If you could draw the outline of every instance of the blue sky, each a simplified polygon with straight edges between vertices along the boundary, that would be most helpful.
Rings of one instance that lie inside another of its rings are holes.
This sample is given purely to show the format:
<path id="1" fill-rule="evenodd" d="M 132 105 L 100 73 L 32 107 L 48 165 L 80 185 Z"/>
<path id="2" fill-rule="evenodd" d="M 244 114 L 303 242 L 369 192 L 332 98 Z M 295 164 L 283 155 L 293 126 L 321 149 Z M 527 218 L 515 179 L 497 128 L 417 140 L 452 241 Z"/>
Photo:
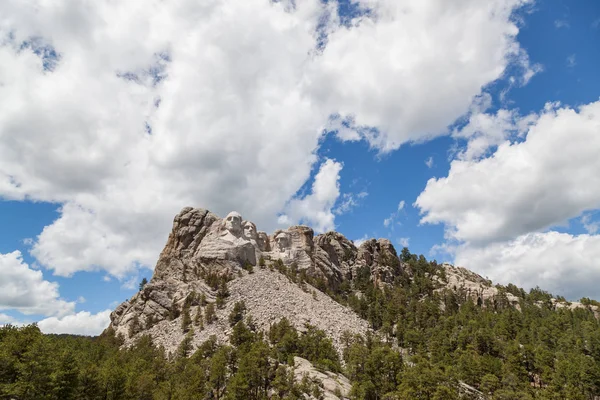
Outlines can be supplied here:
<path id="1" fill-rule="evenodd" d="M 592 155 L 600 153 L 600 78 L 600 4 L 596 1 L 491 1 L 486 6 L 474 2 L 448 9 L 440 1 L 405 1 L 406 13 L 399 12 L 395 2 L 385 0 L 323 4 L 317 1 L 272 4 L 254 1 L 226 6 L 216 1 L 214 14 L 189 2 L 186 14 L 156 2 L 144 8 L 132 2 L 121 9 L 68 6 L 71 14 L 44 5 L 35 16 L 14 0 L 0 6 L 0 14 L 15 17 L 0 20 L 0 82 L 12 82 L 0 87 L 5 115 L 0 120 L 0 210 L 0 269 L 7 294 L 0 296 L 0 323 L 38 321 L 47 332 L 98 333 L 106 324 L 109 310 L 135 293 L 138 281 L 151 277 L 153 264 L 166 239 L 173 216 L 184 206 L 206 207 L 222 215 L 234 208 L 257 223 L 259 230 L 273 231 L 282 223 L 305 223 L 319 230 L 336 229 L 354 241 L 372 237 L 388 237 L 398 250 L 406 243 L 412 252 L 459 264 L 502 283 L 510 281 L 528 287 L 537 285 L 573 300 L 585 296 L 600 298 L 600 291 L 591 283 L 600 277 L 599 247 L 600 191 L 593 190 L 600 170 Z M 332 115 L 352 120 L 340 129 Z M 254 20 L 244 17 L 251 6 L 257 9 Z M 120 18 L 133 22 L 128 30 Z M 161 25 L 167 34 L 155 34 Z"/>

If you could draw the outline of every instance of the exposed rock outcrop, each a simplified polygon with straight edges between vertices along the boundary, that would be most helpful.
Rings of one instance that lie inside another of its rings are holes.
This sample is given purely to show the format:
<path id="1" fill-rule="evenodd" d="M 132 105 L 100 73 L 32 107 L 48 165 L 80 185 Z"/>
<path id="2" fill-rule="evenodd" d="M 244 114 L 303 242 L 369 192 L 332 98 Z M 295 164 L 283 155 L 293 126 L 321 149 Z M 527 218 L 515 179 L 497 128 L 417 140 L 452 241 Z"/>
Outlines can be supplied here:
<path id="1" fill-rule="evenodd" d="M 339 400 L 348 398 L 351 390 L 351 382 L 343 375 L 330 372 L 322 372 L 316 369 L 308 360 L 298 357 L 294 357 L 294 375 L 296 381 L 301 381 L 305 376 L 312 381 L 318 382 L 323 391 L 323 400 Z"/>
<path id="2" fill-rule="evenodd" d="M 221 343 L 228 342 L 232 330 L 228 318 L 236 302 L 245 302 L 245 315 L 250 317 L 258 330 L 268 330 L 271 325 L 285 317 L 300 331 L 310 324 L 325 332 L 340 350 L 342 333 L 363 334 L 368 331 L 368 323 L 349 309 L 334 300 L 323 291 L 337 292 L 344 284 L 345 291 L 352 290 L 351 282 L 368 280 L 380 287 L 406 281 L 413 273 L 409 265 L 402 262 L 388 239 L 367 240 L 358 247 L 339 233 L 331 232 L 315 236 L 311 227 L 293 226 L 285 230 L 278 230 L 271 235 L 258 231 L 255 223 L 243 220 L 239 213 L 232 212 L 222 219 L 208 210 L 186 207 L 174 219 L 172 231 L 156 265 L 151 281 L 130 299 L 118 306 L 111 315 L 111 327 L 125 338 L 125 345 L 131 344 L 142 334 L 150 334 L 156 344 L 163 345 L 167 351 L 174 352 L 188 332 L 192 332 L 192 345 L 197 346 L 214 334 Z M 484 307 L 490 305 L 512 306 L 519 309 L 521 299 L 467 269 L 445 264 L 431 277 L 438 282 L 437 291 L 449 290 Z M 598 307 L 552 299 L 550 306 L 554 308 L 589 308 L 598 316 Z M 215 314 L 202 328 L 195 315 L 205 319 L 207 313 Z"/>
<path id="3" fill-rule="evenodd" d="M 462 295 L 476 303 L 481 305 L 490 304 L 494 304 L 495 301 L 499 301 L 499 291 L 497 287 L 492 286 L 492 282 L 469 270 L 461 267 L 456 267 L 450 264 L 442 264 L 444 271 L 446 280 L 443 287 L 437 290 L 448 289 L 455 291 L 457 294 Z M 519 298 L 511 293 L 505 293 L 508 304 L 520 310 Z"/>
<path id="4" fill-rule="evenodd" d="M 236 301 L 245 301 L 247 312 L 259 329 L 268 330 L 270 325 L 286 316 L 300 331 L 307 323 L 327 332 L 339 349 L 341 335 L 345 330 L 362 335 L 368 330 L 367 323 L 350 310 L 304 281 L 296 282 L 275 270 L 274 266 L 282 266 L 303 276 L 310 282 L 320 282 L 328 288 L 337 288 L 345 281 L 352 280 L 363 267 L 377 284 L 391 283 L 402 266 L 391 243 L 385 239 L 366 241 L 358 248 L 341 234 L 332 232 L 316 236 L 311 228 L 304 226 L 293 226 L 285 230 L 279 230 L 270 236 L 256 230 L 256 225 L 234 211 L 222 219 L 208 210 L 186 207 L 174 219 L 172 231 L 156 265 L 152 279 L 141 291 L 119 306 L 111 315 L 111 326 L 126 338 L 126 344 L 132 343 L 141 333 L 149 333 L 156 343 L 163 345 L 169 351 L 174 351 L 185 336 L 182 321 L 184 310 L 193 316 L 199 311 L 205 315 L 207 304 L 215 303 L 225 281 L 229 297 L 216 312 L 216 321 L 194 331 L 193 344 L 199 344 L 214 334 L 222 342 L 227 342 L 231 329 L 227 321 Z M 200 304 L 200 297 L 206 304 Z"/>

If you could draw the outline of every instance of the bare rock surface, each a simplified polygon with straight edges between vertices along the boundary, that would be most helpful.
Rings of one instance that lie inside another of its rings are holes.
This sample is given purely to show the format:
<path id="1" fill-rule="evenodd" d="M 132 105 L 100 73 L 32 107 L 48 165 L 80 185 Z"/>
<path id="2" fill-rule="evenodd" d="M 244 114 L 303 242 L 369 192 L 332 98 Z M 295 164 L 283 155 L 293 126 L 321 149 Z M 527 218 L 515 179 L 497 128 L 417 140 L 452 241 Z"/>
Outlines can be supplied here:
<path id="1" fill-rule="evenodd" d="M 309 379 L 313 381 L 319 382 L 323 392 L 323 400 L 340 400 L 348 398 L 352 386 L 349 380 L 345 376 L 327 371 L 323 372 L 316 369 L 308 360 L 298 357 L 294 357 L 294 374 L 296 381 L 301 381 L 305 376 Z"/>
<path id="2" fill-rule="evenodd" d="M 374 272 L 374 279 L 381 279 L 379 271 L 391 268 L 381 263 L 385 251 L 397 257 L 390 263 L 399 268 L 400 263 L 393 248 L 389 242 L 359 249 L 341 234 L 333 232 L 315 237 L 312 229 L 305 226 L 293 226 L 285 230 L 279 230 L 270 236 L 257 230 L 255 223 L 243 220 L 239 213 L 232 212 L 222 219 L 207 210 L 185 207 L 174 219 L 172 231 L 156 265 L 152 279 L 141 291 L 119 306 L 111 315 L 111 327 L 124 336 L 126 345 L 132 343 L 142 334 L 150 334 L 157 345 L 163 345 L 167 351 L 174 352 L 185 336 L 182 321 L 186 301 L 193 292 L 195 300 L 186 306 L 192 319 L 199 309 L 204 316 L 207 306 L 198 304 L 198 297 L 203 296 L 207 303 L 216 303 L 217 288 L 206 282 L 215 276 L 227 281 L 228 296 L 222 308 L 216 308 L 216 322 L 193 327 L 193 344 L 198 345 L 214 334 L 222 344 L 227 342 L 231 333 L 228 318 L 236 302 L 245 301 L 246 315 L 251 317 L 258 329 L 268 330 L 271 325 L 285 317 L 301 331 L 309 324 L 325 331 L 339 350 L 341 334 L 346 330 L 358 334 L 365 334 L 368 324 L 349 309 L 307 283 L 296 283 L 272 267 L 277 263 L 331 287 L 339 285 L 345 280 L 352 279 L 357 267 L 367 267 Z"/>
<path id="3" fill-rule="evenodd" d="M 227 343 L 232 329 L 229 324 L 228 317 L 233 309 L 235 302 L 244 301 L 246 308 L 246 316 L 250 316 L 258 329 L 268 331 L 271 325 L 285 317 L 300 331 L 304 330 L 305 324 L 313 325 L 327 333 L 328 337 L 332 338 L 335 346 L 341 350 L 341 335 L 345 330 L 357 334 L 364 334 L 368 330 L 367 323 L 350 310 L 336 302 L 310 285 L 306 285 L 306 292 L 297 284 L 292 282 L 284 275 L 268 269 L 258 269 L 253 274 L 244 272 L 242 276 L 230 282 L 229 290 L 231 294 L 223 309 L 216 309 L 217 320 L 211 324 L 204 324 L 204 329 L 200 330 L 198 326 L 190 325 L 193 330 L 193 344 L 195 348 L 214 334 L 220 343 Z M 167 351 L 175 351 L 185 336 L 182 327 L 182 315 L 171 321 L 165 320 L 126 340 L 133 342 L 139 334 L 148 333 L 152 336 L 156 344 L 164 346 Z M 205 314 L 206 308 L 198 305 L 189 309 L 192 318 L 200 306 Z M 127 334 L 121 327 L 119 333 Z"/>
<path id="4" fill-rule="evenodd" d="M 490 280 L 486 279 L 475 273 L 465 268 L 455 266 L 446 263 L 441 265 L 444 269 L 446 277 L 446 281 L 445 286 L 441 289 L 450 289 L 464 295 L 468 298 L 477 303 L 485 304 L 487 300 L 493 303 L 499 296 L 499 290 L 494 286 Z M 510 293 L 506 293 L 506 297 L 510 305 L 520 309 L 519 298 Z"/>
<path id="5" fill-rule="evenodd" d="M 210 303 L 216 305 L 218 292 L 225 281 L 228 295 L 216 311 L 216 322 L 192 325 L 193 333 L 192 344 L 197 346 L 214 334 L 221 343 L 227 343 L 232 331 L 227 319 L 235 303 L 243 301 L 246 307 L 246 315 L 251 317 L 257 329 L 268 331 L 270 325 L 285 317 L 301 331 L 307 323 L 326 332 L 337 348 L 341 348 L 341 335 L 345 330 L 358 335 L 367 332 L 368 324 L 352 311 L 318 289 L 334 290 L 360 276 L 381 287 L 392 284 L 400 275 L 411 276 L 412 272 L 408 264 L 402 263 L 391 242 L 386 239 L 369 239 L 358 247 L 336 231 L 315 236 L 311 228 L 304 226 L 293 226 L 284 230 L 277 230 L 271 235 L 257 230 L 255 223 L 243 219 L 239 213 L 233 212 L 222 218 L 204 209 L 187 207 L 174 217 L 173 227 L 166 244 L 158 259 L 151 281 L 139 292 L 116 308 L 111 315 L 110 327 L 125 338 L 125 345 L 131 344 L 142 334 L 150 334 L 156 344 L 164 346 L 167 351 L 174 352 L 185 337 L 187 329 L 183 327 L 184 310 L 188 310 L 192 320 L 198 311 L 204 316 Z M 436 275 L 440 290 L 450 289 L 482 305 L 498 300 L 500 292 L 490 281 L 464 268 L 443 264 L 444 277 Z M 598 315 L 597 307 L 553 299 L 552 306 L 556 309 L 590 308 Z M 281 270 L 292 271 L 317 286 L 292 281 Z M 502 300 L 519 309 L 520 299 L 507 292 Z"/>

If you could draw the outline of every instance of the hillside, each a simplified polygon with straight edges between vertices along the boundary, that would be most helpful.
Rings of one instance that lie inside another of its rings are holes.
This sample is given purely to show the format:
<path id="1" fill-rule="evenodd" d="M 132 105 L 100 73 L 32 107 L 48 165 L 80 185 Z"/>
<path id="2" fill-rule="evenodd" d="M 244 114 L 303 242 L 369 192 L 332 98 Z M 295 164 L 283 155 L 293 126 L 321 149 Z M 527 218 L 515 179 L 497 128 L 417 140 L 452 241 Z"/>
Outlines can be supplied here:
<path id="1" fill-rule="evenodd" d="M 235 212 L 222 219 L 206 210 L 185 208 L 175 217 L 172 231 L 149 283 L 112 313 L 110 325 L 98 339 L 44 336 L 34 327 L 0 329 L 0 398 L 103 399 L 344 399 L 594 399 L 600 396 L 600 330 L 598 302 L 587 299 L 572 303 L 537 288 L 527 292 L 513 285 L 499 286 L 467 269 L 429 261 L 405 248 L 398 254 L 390 242 L 384 239 L 366 241 L 357 247 L 337 232 L 315 236 L 310 228 L 297 226 L 268 235 Z"/>

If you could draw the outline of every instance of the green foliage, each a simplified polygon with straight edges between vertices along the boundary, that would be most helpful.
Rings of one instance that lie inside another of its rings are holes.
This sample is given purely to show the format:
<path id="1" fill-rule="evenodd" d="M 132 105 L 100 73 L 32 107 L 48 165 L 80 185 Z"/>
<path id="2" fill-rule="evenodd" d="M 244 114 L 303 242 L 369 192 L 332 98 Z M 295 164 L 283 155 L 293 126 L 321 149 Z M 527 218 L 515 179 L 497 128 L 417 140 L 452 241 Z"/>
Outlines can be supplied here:
<path id="1" fill-rule="evenodd" d="M 287 318 L 273 323 L 267 333 L 260 332 L 249 317 L 245 318 L 245 305 L 241 302 L 235 304 L 229 318 L 232 329 L 229 346 L 219 345 L 215 335 L 194 349 L 194 331 L 216 321 L 215 303 L 207 303 L 205 295 L 190 293 L 183 302 L 173 299 L 172 316 L 182 313 L 182 328 L 188 331 L 174 355 L 167 355 L 164 348 L 155 346 L 149 336 L 139 334 L 143 328 L 152 325 L 153 321 L 131 320 L 129 334 L 137 340 L 132 346 L 122 349 L 123 339 L 111 327 L 97 338 L 42 334 L 36 325 L 0 327 L 0 399 L 36 400 L 83 399 L 97 400 L 226 399 L 301 399 L 322 396 L 322 389 L 308 378 L 298 381 L 294 379 L 292 365 L 296 356 L 305 358 L 322 371 L 342 372 L 351 380 L 351 399 L 423 399 L 452 400 L 471 397 L 465 392 L 465 383 L 484 393 L 488 400 L 535 399 L 593 399 L 600 396 L 600 323 L 590 308 L 553 310 L 550 294 L 538 288 L 527 292 L 513 285 L 498 286 L 498 297 L 478 306 L 461 290 L 440 290 L 439 279 L 443 279 L 443 268 L 405 250 L 400 256 L 410 275 L 397 270 L 396 283 L 379 288 L 371 282 L 369 268 L 358 268 L 352 281 L 336 288 L 328 286 L 329 293 L 364 317 L 377 332 L 362 336 L 344 333 L 341 338 L 343 364 L 329 337 L 315 327 L 308 325 L 299 333 Z M 277 261 L 273 265 L 301 284 L 330 285 L 326 280 L 318 281 Z M 224 302 L 228 295 L 226 276 L 202 272 L 205 277 L 214 276 L 214 289 Z M 508 302 L 507 293 L 519 296 L 520 310 L 513 308 Z M 592 299 L 581 299 L 586 306 L 597 305 Z M 193 322 L 190 317 L 192 307 L 196 307 Z"/>
<path id="2" fill-rule="evenodd" d="M 216 314 L 215 307 L 213 303 L 209 303 L 206 308 L 205 312 L 205 316 L 206 324 L 210 325 L 211 324 L 217 320 Z"/>
<path id="3" fill-rule="evenodd" d="M 139 291 L 141 291 L 145 286 L 148 282 L 147 278 L 144 277 L 140 283 L 139 286 Z"/>
<path id="4" fill-rule="evenodd" d="M 190 326 L 192 322 L 189 309 L 187 306 L 183 311 L 183 314 L 181 322 L 181 327 L 184 332 L 188 332 L 190 330 Z"/>
<path id="5" fill-rule="evenodd" d="M 300 356 L 309 360 L 317 367 L 330 371 L 336 372 L 340 372 L 341 368 L 339 356 L 332 343 L 331 339 L 327 338 L 324 332 L 311 325 L 305 325 L 305 331 L 300 337 L 298 341 L 299 353 Z"/>
<path id="6" fill-rule="evenodd" d="M 251 274 L 254 273 L 254 267 L 250 262 L 246 261 L 245 261 L 242 266 L 243 269 L 247 271 L 247 272 Z M 264 262 L 264 259 L 263 260 Z"/>
<path id="7" fill-rule="evenodd" d="M 241 302 L 236 302 L 233 309 L 228 317 L 229 325 L 233 327 L 236 324 L 243 319 L 246 310 L 246 306 L 244 301 L 239 301 Z"/>
<path id="8" fill-rule="evenodd" d="M 224 281 L 224 280 L 220 282 L 216 297 L 216 302 L 217 308 L 221 309 L 224 307 L 225 301 L 229 296 L 229 291 L 227 285 L 227 281 Z"/>
<path id="9" fill-rule="evenodd" d="M 199 306 L 198 306 L 193 320 L 193 324 L 198 327 L 200 327 L 199 331 L 204 329 L 203 322 L 202 308 Z"/>

